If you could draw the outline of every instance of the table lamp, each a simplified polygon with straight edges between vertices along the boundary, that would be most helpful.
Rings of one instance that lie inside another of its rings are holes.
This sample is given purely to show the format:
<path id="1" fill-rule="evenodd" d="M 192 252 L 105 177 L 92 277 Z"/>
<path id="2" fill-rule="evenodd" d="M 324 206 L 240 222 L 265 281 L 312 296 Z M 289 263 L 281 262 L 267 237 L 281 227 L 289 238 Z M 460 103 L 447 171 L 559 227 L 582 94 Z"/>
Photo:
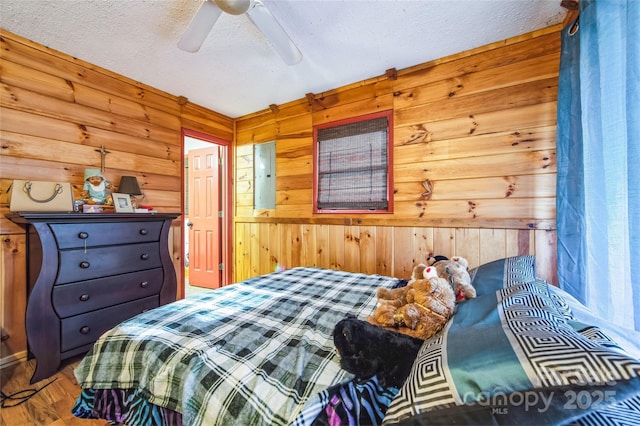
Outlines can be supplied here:
<path id="1" fill-rule="evenodd" d="M 118 193 L 128 194 L 130 195 L 133 208 L 137 208 L 137 203 L 136 196 L 143 195 L 136 177 L 134 176 L 122 176 L 118 188 Z"/>

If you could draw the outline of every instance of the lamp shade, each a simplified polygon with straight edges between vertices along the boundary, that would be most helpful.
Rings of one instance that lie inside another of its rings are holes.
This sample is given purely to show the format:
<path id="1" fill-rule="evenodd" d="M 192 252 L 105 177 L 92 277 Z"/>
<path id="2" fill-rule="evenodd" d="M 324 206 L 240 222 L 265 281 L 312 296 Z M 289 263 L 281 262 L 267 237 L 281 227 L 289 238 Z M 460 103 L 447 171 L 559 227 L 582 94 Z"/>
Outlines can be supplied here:
<path id="1" fill-rule="evenodd" d="M 122 176 L 118 188 L 118 192 L 125 194 L 134 195 L 142 195 L 136 176 Z"/>

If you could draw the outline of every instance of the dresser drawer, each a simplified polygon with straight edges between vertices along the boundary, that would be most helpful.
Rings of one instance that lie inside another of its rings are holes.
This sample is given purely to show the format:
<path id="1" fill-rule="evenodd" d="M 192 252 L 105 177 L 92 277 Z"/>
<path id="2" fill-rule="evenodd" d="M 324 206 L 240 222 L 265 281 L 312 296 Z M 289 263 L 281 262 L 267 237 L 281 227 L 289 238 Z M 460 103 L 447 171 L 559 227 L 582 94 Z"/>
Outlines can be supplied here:
<path id="1" fill-rule="evenodd" d="M 163 283 L 163 272 L 162 267 L 147 271 L 143 271 L 74 283 L 54 286 L 52 295 L 53 306 L 59 317 L 63 318 L 126 302 L 137 299 L 159 294 Z"/>
<path id="2" fill-rule="evenodd" d="M 127 222 L 125 223 L 92 223 L 52 224 L 49 225 L 54 234 L 59 248 L 63 249 L 81 247 L 89 247 L 118 244 L 139 243 L 159 240 L 163 222 Z"/>
<path id="3" fill-rule="evenodd" d="M 93 342 L 99 338 L 103 333 L 125 320 L 130 318 L 145 311 L 159 306 L 159 297 L 154 296 L 125 303 L 120 305 L 102 309 L 84 314 L 66 318 L 61 321 L 61 352 L 68 351 Z"/>
<path id="4" fill-rule="evenodd" d="M 102 277 L 161 267 L 160 250 L 158 243 L 143 243 L 141 244 L 132 244 L 114 247 L 100 247 L 88 249 L 78 249 L 59 251 L 60 263 L 58 276 L 56 280 L 56 285 Z"/>

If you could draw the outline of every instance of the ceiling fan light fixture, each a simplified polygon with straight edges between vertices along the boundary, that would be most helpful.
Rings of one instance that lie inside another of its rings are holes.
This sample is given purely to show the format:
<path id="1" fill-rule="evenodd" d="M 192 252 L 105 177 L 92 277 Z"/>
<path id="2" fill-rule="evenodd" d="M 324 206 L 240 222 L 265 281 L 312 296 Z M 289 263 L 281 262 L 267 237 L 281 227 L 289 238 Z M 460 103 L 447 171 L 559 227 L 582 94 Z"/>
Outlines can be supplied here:
<path id="1" fill-rule="evenodd" d="M 301 61 L 302 55 L 298 48 L 277 20 L 269 11 L 261 0 L 205 0 L 189 25 L 178 44 L 179 49 L 189 52 L 197 52 L 201 47 L 213 26 L 223 12 L 234 15 L 247 14 L 250 19 L 262 33 L 286 64 L 293 65 Z"/>
<path id="2" fill-rule="evenodd" d="M 227 13 L 233 15 L 240 15 L 247 12 L 251 5 L 251 0 L 211 0 L 222 10 Z"/>

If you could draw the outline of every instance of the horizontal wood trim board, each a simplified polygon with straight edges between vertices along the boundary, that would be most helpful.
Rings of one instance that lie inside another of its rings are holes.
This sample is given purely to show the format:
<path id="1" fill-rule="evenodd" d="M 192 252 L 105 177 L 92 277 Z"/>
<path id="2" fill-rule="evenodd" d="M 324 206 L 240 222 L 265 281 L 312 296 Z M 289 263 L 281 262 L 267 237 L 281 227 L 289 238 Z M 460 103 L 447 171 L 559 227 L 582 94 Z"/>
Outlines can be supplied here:
<path id="1" fill-rule="evenodd" d="M 286 218 L 263 216 L 234 216 L 234 224 L 258 224 L 262 223 L 281 224 L 295 224 L 302 225 L 306 224 L 321 225 L 356 225 L 402 227 L 446 227 L 465 228 L 470 227 L 482 229 L 517 229 L 528 230 L 537 229 L 549 231 L 554 231 L 556 225 L 555 220 L 542 220 L 528 221 L 524 219 L 494 220 L 478 218 L 471 224 L 468 219 L 455 219 L 431 218 L 418 220 L 402 219 L 395 219 L 384 217 L 375 218 L 369 217 L 347 217 L 335 215 L 326 215 L 327 217 L 298 218 L 292 217 Z"/>

